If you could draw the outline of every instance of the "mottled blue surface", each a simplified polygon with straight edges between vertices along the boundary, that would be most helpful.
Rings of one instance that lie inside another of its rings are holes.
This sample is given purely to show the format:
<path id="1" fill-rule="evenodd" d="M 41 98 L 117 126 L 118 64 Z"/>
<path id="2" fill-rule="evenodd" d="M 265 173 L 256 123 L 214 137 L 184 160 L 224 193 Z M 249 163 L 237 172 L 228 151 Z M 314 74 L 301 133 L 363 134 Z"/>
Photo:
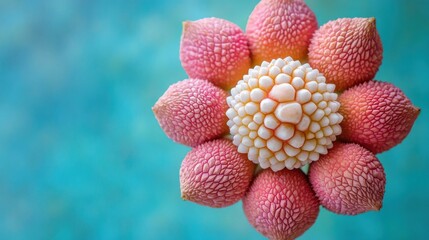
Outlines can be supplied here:
<path id="1" fill-rule="evenodd" d="M 224 209 L 213 209 L 182 201 L 180 197 L 178 174 L 181 161 L 189 148 L 174 143 L 166 137 L 158 125 L 150 108 L 169 85 L 185 78 L 178 55 L 182 21 L 214 16 L 231 20 L 244 29 L 247 18 L 257 1 L 198 1 L 194 0 L 174 1 L 103 1 L 69 0 L 31 1 L 1 0 L 0 5 L 0 239 L 264 239 L 248 223 L 243 214 L 240 203 Z M 429 5 L 427 1 L 410 0 L 382 1 L 325 1 L 307 0 L 317 16 L 320 25 L 338 17 L 375 17 L 385 50 L 383 63 L 376 78 L 391 82 L 400 87 L 422 111 L 411 133 L 403 143 L 386 153 L 379 155 L 387 173 L 387 184 L 383 210 L 353 217 L 336 215 L 323 209 L 314 226 L 303 235 L 302 239 L 427 239 L 429 220 L 428 140 L 429 104 L 428 72 L 429 66 Z"/>

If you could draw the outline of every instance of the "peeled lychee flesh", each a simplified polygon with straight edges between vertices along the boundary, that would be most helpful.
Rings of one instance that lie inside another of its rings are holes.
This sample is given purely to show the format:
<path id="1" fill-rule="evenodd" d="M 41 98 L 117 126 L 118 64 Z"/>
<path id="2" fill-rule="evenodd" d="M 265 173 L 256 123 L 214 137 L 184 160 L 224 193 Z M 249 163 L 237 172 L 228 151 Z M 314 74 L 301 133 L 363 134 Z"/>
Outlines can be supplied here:
<path id="1" fill-rule="evenodd" d="M 379 210 L 382 206 L 386 180 L 384 170 L 381 164 L 374 154 L 362 147 L 356 144 L 350 144 L 336 143 L 326 156 L 322 156 L 320 160 L 310 165 L 309 172 L 309 177 L 313 188 L 321 203 L 326 209 L 339 214 L 353 215 L 365 212 L 371 210 Z"/>
<path id="2" fill-rule="evenodd" d="M 240 153 L 247 153 L 249 160 L 259 164 L 263 169 L 270 168 L 274 171 L 278 171 L 284 168 L 292 169 L 301 167 L 313 161 L 317 161 L 320 154 L 326 154 L 332 143 L 341 132 L 340 123 L 343 117 L 338 113 L 340 105 L 336 100 L 335 85 L 325 83 L 326 79 L 318 70 L 287 57 L 287 58 L 273 60 L 269 63 L 264 61 L 261 65 L 249 70 L 248 74 L 243 77 L 231 91 L 231 95 L 227 99 L 229 108 L 226 114 L 229 119 L 227 123 L 230 128 L 230 132 L 233 137 L 233 143 L 237 146 Z"/>
<path id="3" fill-rule="evenodd" d="M 186 79 L 170 86 L 153 107 L 153 110 L 160 125 L 169 138 L 179 143 L 190 146 L 196 146 L 202 143 L 220 136 L 228 132 L 228 128 L 226 124 L 227 118 L 224 114 L 228 107 L 225 100 L 227 95 L 226 92 L 207 81 L 196 79 Z"/>
<path id="4" fill-rule="evenodd" d="M 236 25 L 226 20 L 215 18 L 205 18 L 200 20 L 184 22 L 181 42 L 180 47 L 180 59 L 183 67 L 187 73 L 192 78 L 196 78 L 205 79 L 224 89 L 228 89 L 234 85 L 250 67 L 251 62 L 247 39 L 241 29 Z"/>
<path id="5" fill-rule="evenodd" d="M 246 159 L 246 156 L 237 152 L 236 147 L 227 139 L 217 139 L 200 145 L 191 150 L 186 156 L 182 163 L 180 171 L 180 183 L 182 198 L 206 206 L 219 208 L 228 206 L 233 204 L 240 200 L 244 195 L 252 179 L 255 165 Z"/>
<path id="6" fill-rule="evenodd" d="M 339 99 L 341 106 L 339 111 L 344 118 L 341 124 L 343 130 L 340 138 L 345 141 L 357 143 L 370 150 L 374 153 L 379 153 L 387 150 L 399 144 L 409 133 L 421 109 L 414 106 L 411 102 L 400 89 L 389 83 L 377 81 L 369 81 L 353 87 L 349 89 L 340 95 Z"/>
<path id="7" fill-rule="evenodd" d="M 279 240 L 294 239 L 302 234 L 314 224 L 319 212 L 319 202 L 312 189 L 305 174 L 300 169 L 290 170 L 285 169 L 277 172 L 268 169 L 263 171 L 257 176 L 243 199 L 243 209 L 248 220 L 253 227 L 267 238 Z"/>
<path id="8" fill-rule="evenodd" d="M 301 0 L 262 0 L 257 5 L 249 17 L 246 29 L 246 33 L 249 40 L 250 48 L 254 65 L 258 65 L 265 61 L 271 61 L 272 59 L 283 58 L 289 56 L 297 60 L 306 60 L 311 37 L 317 28 L 317 21 L 315 15 L 309 7 Z"/>
<path id="9" fill-rule="evenodd" d="M 308 59 L 311 66 L 320 70 L 324 75 L 329 83 L 333 83 L 337 86 L 337 91 L 346 89 L 354 85 L 373 79 L 382 61 L 382 52 L 383 52 L 381 40 L 376 28 L 375 18 L 340 18 L 329 22 L 319 28 L 314 34 L 309 49 Z"/>

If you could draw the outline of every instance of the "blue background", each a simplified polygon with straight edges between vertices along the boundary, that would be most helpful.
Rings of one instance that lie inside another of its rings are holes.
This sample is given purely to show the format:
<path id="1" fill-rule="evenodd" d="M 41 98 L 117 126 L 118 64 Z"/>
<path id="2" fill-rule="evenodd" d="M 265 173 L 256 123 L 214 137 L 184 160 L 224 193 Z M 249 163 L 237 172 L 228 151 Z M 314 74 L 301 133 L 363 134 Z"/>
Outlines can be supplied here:
<path id="1" fill-rule="evenodd" d="M 213 209 L 182 201 L 180 195 L 178 174 L 181 162 L 189 148 L 174 143 L 164 135 L 150 109 L 169 85 L 187 77 L 181 66 L 178 55 L 182 21 L 214 16 L 230 20 L 244 29 L 248 16 L 258 1 L 198 1 L 194 0 L 174 1 L 161 0 L 153 1 L 62 1 L 58 0 L 36 1 L 1 0 L 0 5 L 0 239 L 242 239 L 264 239 L 247 222 L 241 208 L 241 203 L 222 209 Z M 307 0 L 308 4 L 316 14 L 320 25 L 339 17 L 366 17 L 375 16 L 384 47 L 384 60 L 376 78 L 393 83 L 402 89 L 422 111 L 409 136 L 402 144 L 378 156 L 386 169 L 387 183 L 384 205 L 380 212 L 370 212 L 354 217 L 337 215 L 322 209 L 316 224 L 303 235 L 302 239 L 426 239 L 429 224 L 428 137 L 429 90 L 428 85 L 429 53 L 429 2 L 416 0 L 374 1 Z"/>

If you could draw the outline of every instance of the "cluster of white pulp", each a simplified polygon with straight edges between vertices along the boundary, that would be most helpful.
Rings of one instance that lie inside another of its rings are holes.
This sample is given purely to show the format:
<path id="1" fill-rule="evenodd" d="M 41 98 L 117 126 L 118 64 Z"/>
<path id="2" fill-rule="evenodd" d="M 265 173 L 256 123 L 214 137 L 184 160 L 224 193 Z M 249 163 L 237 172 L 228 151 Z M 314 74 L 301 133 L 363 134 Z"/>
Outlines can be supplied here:
<path id="1" fill-rule="evenodd" d="M 269 167 L 276 172 L 285 167 L 289 169 L 298 168 L 318 159 L 320 154 L 326 154 L 328 149 L 332 147 L 337 135 L 341 134 L 341 129 L 339 125 L 343 118 L 338 112 L 340 105 L 336 100 L 335 85 L 325 83 L 326 79 L 317 69 L 312 69 L 309 64 L 303 64 L 288 57 L 287 58 L 274 60 L 270 63 L 266 62 L 249 70 L 248 74 L 243 77 L 231 91 L 231 95 L 227 99 L 229 108 L 226 113 L 229 119 L 228 123 L 233 139 L 233 143 L 237 146 L 240 153 L 247 153 L 250 160 L 265 169 Z"/>

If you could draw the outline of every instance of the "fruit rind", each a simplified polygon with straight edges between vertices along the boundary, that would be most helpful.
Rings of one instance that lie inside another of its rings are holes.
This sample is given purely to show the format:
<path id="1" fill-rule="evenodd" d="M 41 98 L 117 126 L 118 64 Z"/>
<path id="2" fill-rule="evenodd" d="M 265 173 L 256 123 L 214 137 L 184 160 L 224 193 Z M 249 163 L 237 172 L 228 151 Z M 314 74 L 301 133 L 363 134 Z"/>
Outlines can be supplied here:
<path id="1" fill-rule="evenodd" d="M 338 92 L 363 82 L 373 79 L 377 72 L 382 62 L 383 49 L 380 37 L 376 28 L 375 18 L 340 18 L 336 20 L 330 21 L 322 26 L 315 32 L 310 44 L 308 57 L 311 66 L 320 70 L 326 76 L 327 82 L 336 84 Z"/>
<path id="2" fill-rule="evenodd" d="M 386 179 L 383 166 L 373 153 L 357 144 L 353 144 L 335 143 L 334 146 L 327 155 L 322 156 L 318 161 L 311 164 L 308 175 L 314 191 L 319 199 L 322 206 L 331 211 L 339 214 L 354 215 L 373 210 L 377 210 L 381 209 L 385 190 Z"/>
<path id="3" fill-rule="evenodd" d="M 229 206 L 240 200 L 244 195 L 253 177 L 255 165 L 247 160 L 245 155 L 238 153 L 235 146 L 227 139 L 217 139 L 202 144 L 191 150 L 186 156 L 182 163 L 180 171 L 180 185 L 182 198 L 202 205 L 217 208 Z"/>
<path id="4" fill-rule="evenodd" d="M 319 203 L 311 187 L 305 174 L 300 169 L 290 170 L 285 169 L 274 173 L 270 168 L 262 171 L 255 179 L 252 184 L 243 200 L 243 209 L 248 220 L 252 226 L 266 237 L 270 239 L 294 239 L 303 234 L 309 228 L 314 224 L 319 212 Z"/>
<path id="5" fill-rule="evenodd" d="M 186 79 L 170 86 L 165 93 L 161 96 L 152 109 L 161 127 L 169 138 L 176 142 L 192 147 L 215 138 L 219 137 L 228 132 L 228 128 L 226 124 L 227 118 L 224 114 L 228 107 L 225 101 L 227 95 L 225 91 L 215 86 L 211 83 L 207 81 L 198 79 Z"/>

